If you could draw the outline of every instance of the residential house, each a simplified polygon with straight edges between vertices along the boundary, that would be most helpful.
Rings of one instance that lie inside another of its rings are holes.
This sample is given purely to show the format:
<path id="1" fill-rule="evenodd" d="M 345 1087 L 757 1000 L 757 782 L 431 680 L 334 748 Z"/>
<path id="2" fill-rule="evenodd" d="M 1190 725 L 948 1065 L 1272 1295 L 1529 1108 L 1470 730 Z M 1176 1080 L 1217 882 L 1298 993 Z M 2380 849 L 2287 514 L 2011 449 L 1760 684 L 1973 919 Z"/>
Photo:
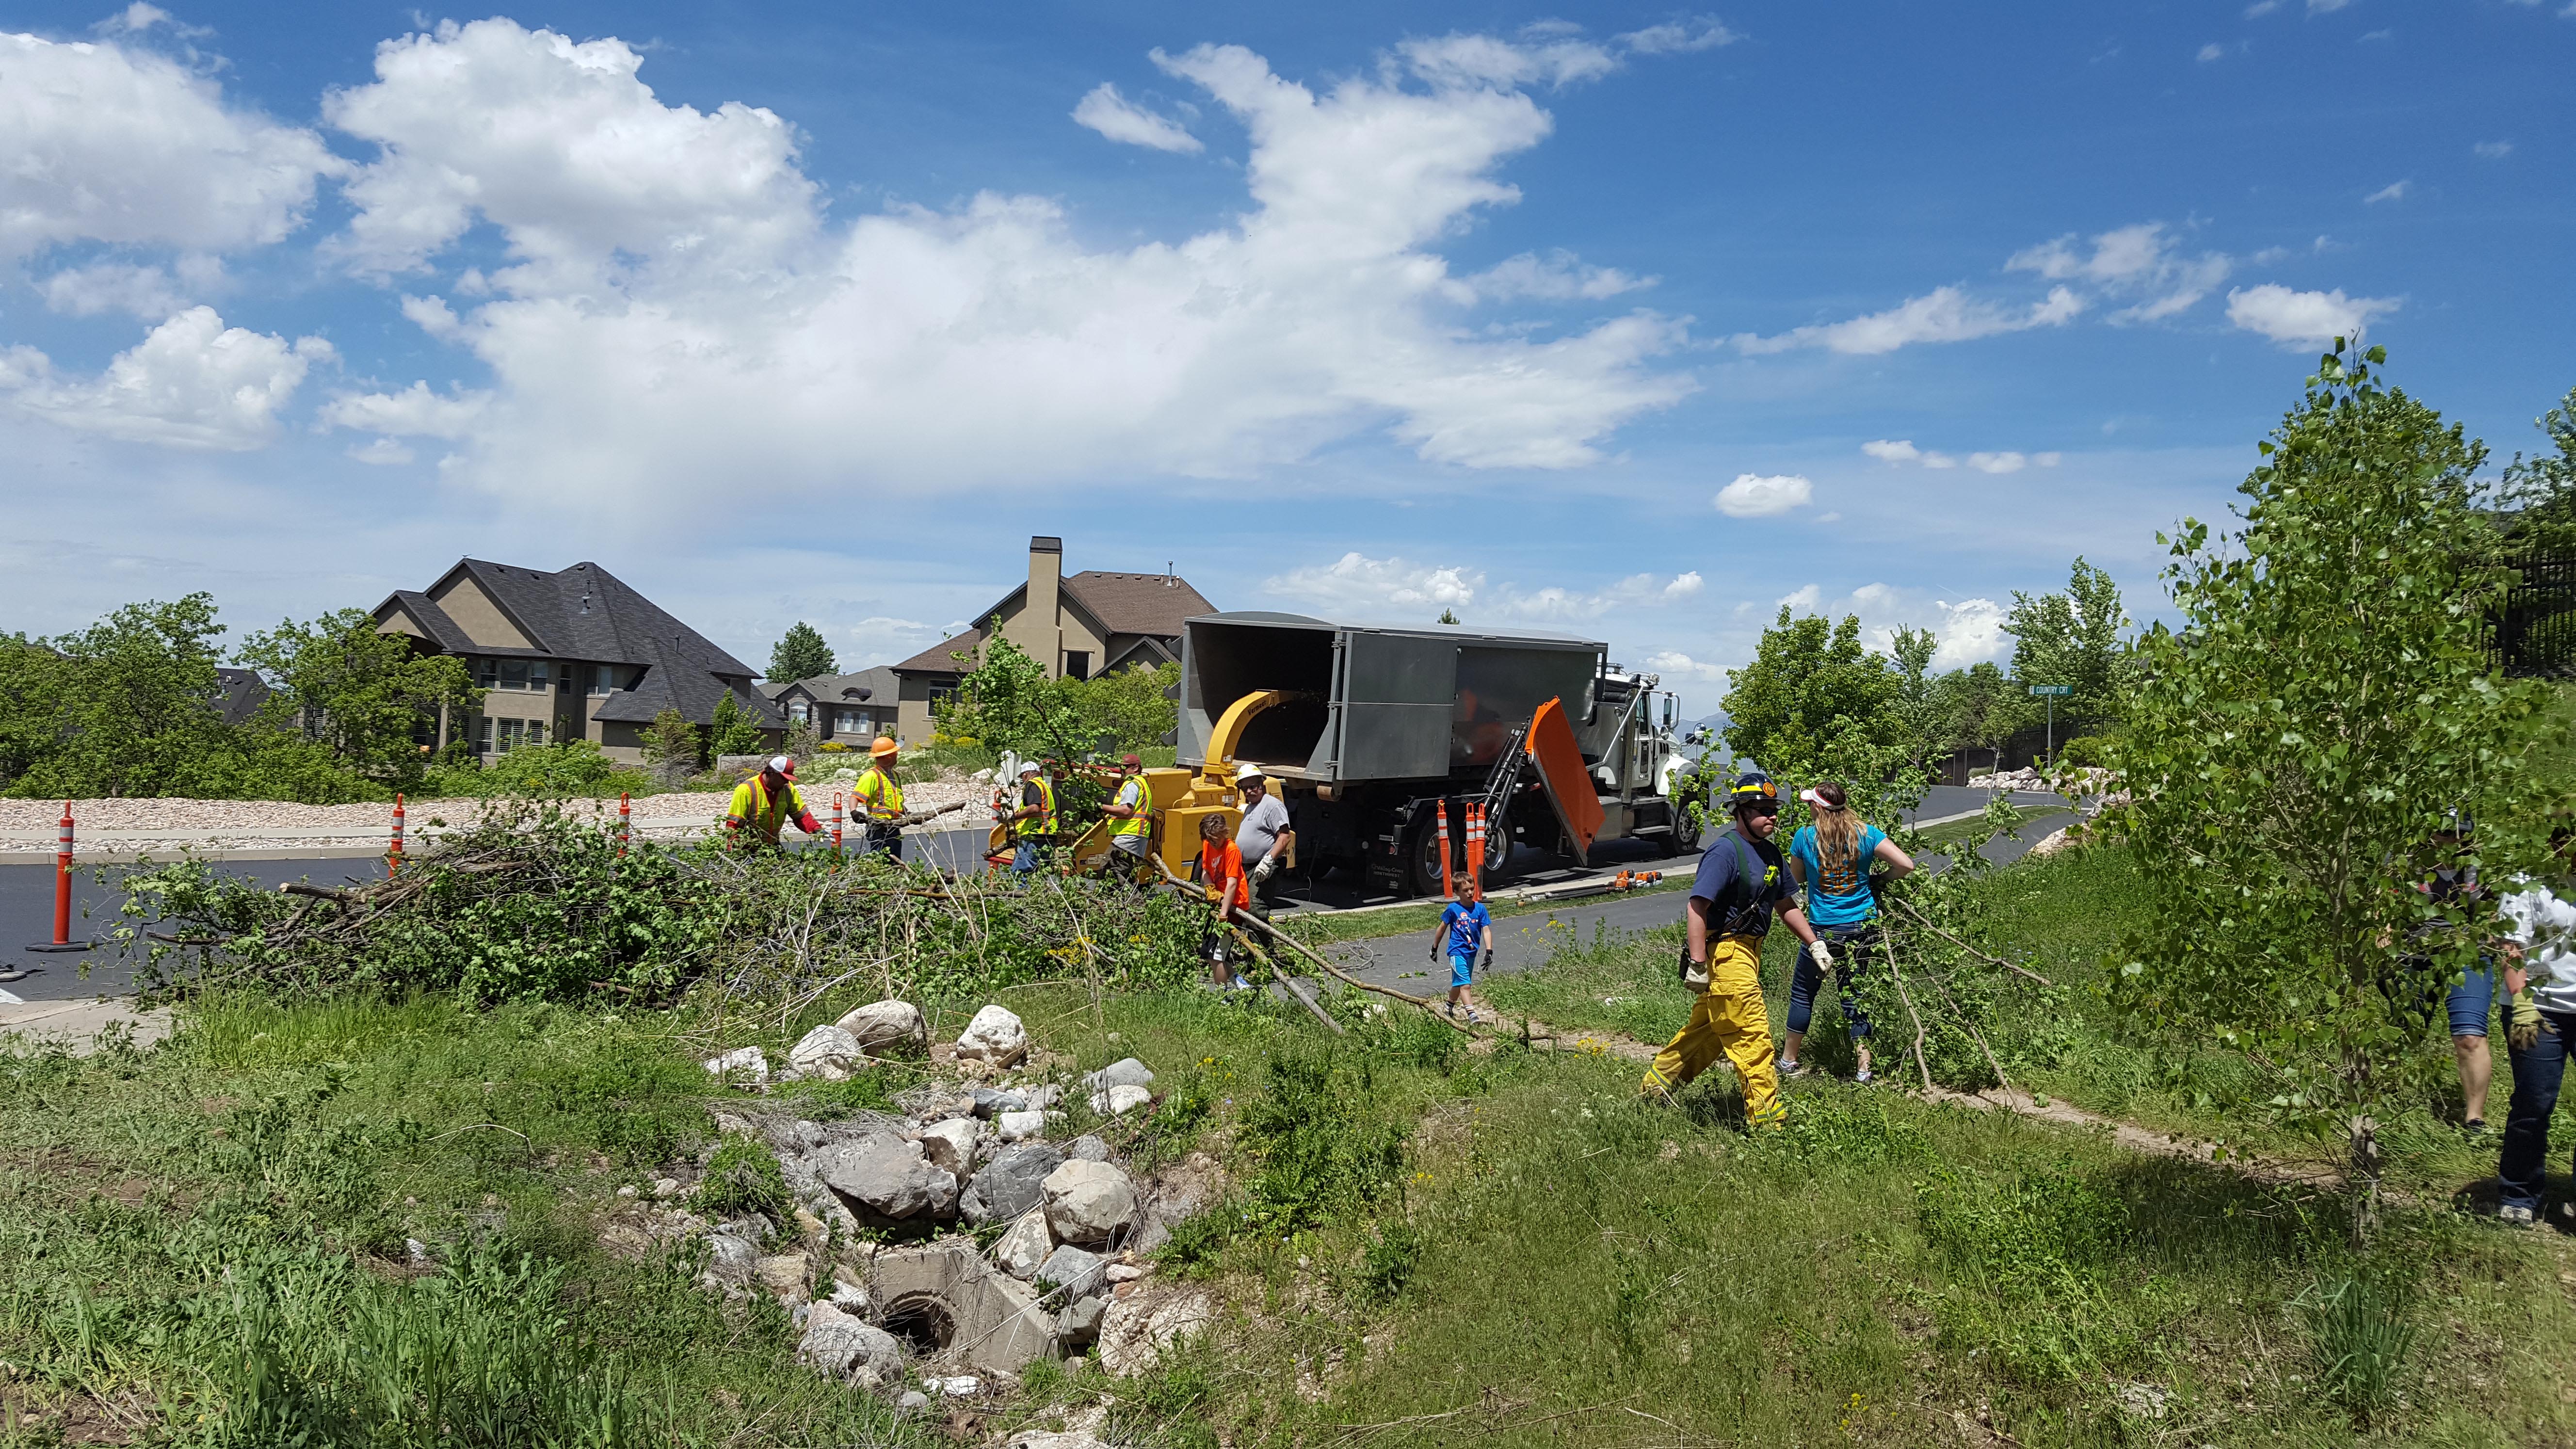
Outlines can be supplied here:
<path id="1" fill-rule="evenodd" d="M 892 666 L 879 666 L 863 671 L 782 682 L 765 682 L 759 687 L 791 726 L 812 721 L 821 740 L 841 742 L 856 750 L 865 750 L 877 735 L 896 733 L 900 682 Z"/>
<path id="2" fill-rule="evenodd" d="M 218 691 L 213 705 L 226 724 L 239 726 L 255 718 L 272 693 L 270 686 L 252 669 L 219 665 L 215 670 Z"/>
<path id="3" fill-rule="evenodd" d="M 927 741 L 932 731 L 932 705 L 952 694 L 971 663 L 962 663 L 954 656 L 980 657 L 987 630 L 998 621 L 999 632 L 1044 667 L 1050 678 L 1083 679 L 1140 664 L 1154 666 L 1179 660 L 1185 619 L 1217 610 L 1186 581 L 1167 571 L 1163 574 L 1087 571 L 1069 576 L 1062 574 L 1062 539 L 1043 536 L 1031 538 L 1026 580 L 976 616 L 973 627 L 891 667 L 901 683 L 897 728 L 907 741 Z"/>
<path id="4" fill-rule="evenodd" d="M 586 738 L 623 762 L 641 762 L 642 729 L 667 708 L 705 730 L 726 694 L 763 729 L 768 747 L 783 739 L 786 719 L 752 684 L 757 672 L 592 562 L 550 572 L 469 559 L 461 560 L 424 591 L 398 591 L 373 611 L 379 630 L 411 636 L 417 648 L 463 658 L 486 695 L 480 714 L 438 720 L 436 744 L 465 739 L 486 757 L 520 744 Z"/>

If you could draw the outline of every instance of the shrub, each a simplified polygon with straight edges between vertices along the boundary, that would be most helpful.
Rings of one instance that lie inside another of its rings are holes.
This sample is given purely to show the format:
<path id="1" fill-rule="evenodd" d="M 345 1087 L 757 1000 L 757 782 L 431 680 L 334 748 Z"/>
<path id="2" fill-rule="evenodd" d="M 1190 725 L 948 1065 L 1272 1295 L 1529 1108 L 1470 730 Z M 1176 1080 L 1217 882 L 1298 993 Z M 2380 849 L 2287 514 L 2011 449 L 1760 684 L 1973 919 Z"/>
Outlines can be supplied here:
<path id="1" fill-rule="evenodd" d="M 622 791 L 641 793 L 653 789 L 654 781 L 645 772 L 622 768 L 606 756 L 599 745 L 587 740 L 568 740 L 540 745 L 523 745 L 497 755 L 487 767 L 451 768 L 435 772 L 431 780 L 442 794 L 469 797 L 512 795 L 536 798 L 601 796 Z"/>
<path id="2" fill-rule="evenodd" d="M 2319 1382 L 2330 1396 L 2363 1423 L 2387 1408 L 2395 1396 L 2397 1369 L 2410 1350 L 2416 1335 L 2404 1287 L 2377 1275 L 2358 1271 L 2328 1283 L 2320 1281 L 2296 1301 L 2307 1327 L 2319 1366 Z"/>
<path id="3" fill-rule="evenodd" d="M 792 1205 L 779 1163 L 766 1146 L 755 1138 L 733 1133 L 718 1147 L 690 1201 L 694 1210 L 720 1220 L 755 1213 L 783 1221 Z"/>

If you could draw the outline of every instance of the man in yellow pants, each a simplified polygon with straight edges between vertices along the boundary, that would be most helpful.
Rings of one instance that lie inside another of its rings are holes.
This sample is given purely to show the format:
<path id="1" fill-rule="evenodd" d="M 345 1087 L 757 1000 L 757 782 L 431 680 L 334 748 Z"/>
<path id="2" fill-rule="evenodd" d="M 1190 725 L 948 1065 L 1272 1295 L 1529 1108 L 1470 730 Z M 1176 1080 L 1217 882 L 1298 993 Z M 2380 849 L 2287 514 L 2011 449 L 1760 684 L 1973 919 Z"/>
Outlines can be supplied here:
<path id="1" fill-rule="evenodd" d="M 1655 1058 L 1640 1092 L 1669 1097 L 1724 1055 L 1741 1075 L 1749 1125 L 1776 1128 L 1784 1119 L 1759 968 L 1763 942 L 1774 914 L 1806 945 L 1822 970 L 1832 970 L 1830 948 L 1813 932 L 1788 885 L 1781 851 L 1773 843 L 1780 807 L 1776 785 L 1758 770 L 1747 769 L 1727 793 L 1735 824 L 1705 850 L 1687 904 L 1686 981 L 1705 974 L 1688 1023 Z"/>

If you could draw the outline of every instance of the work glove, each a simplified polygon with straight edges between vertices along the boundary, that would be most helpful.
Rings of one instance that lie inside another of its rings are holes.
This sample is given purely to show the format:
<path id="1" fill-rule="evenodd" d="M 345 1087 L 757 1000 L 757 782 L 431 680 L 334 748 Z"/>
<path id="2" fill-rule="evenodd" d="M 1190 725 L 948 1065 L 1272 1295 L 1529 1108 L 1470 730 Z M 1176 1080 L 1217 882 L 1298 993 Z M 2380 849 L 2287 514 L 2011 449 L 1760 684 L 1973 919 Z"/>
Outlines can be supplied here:
<path id="1" fill-rule="evenodd" d="M 1821 936 L 1809 947 L 1809 954 L 1820 971 L 1830 973 L 1835 970 L 1835 961 L 1828 941 Z"/>
<path id="2" fill-rule="evenodd" d="M 2518 1051 L 2528 1050 L 2535 1046 L 2542 1026 L 2541 1014 L 2531 990 L 2527 987 L 2512 997 L 2509 1012 L 2508 1040 L 2511 1047 Z"/>
<path id="3" fill-rule="evenodd" d="M 1479 959 L 1473 974 L 1480 978 L 1489 974 L 1492 957 L 1492 948 L 1486 948 L 1481 951 Z"/>
<path id="4" fill-rule="evenodd" d="M 1275 852 L 1264 857 L 1262 861 L 1254 867 L 1250 874 L 1251 884 L 1257 888 L 1265 883 L 1274 872 L 1278 863 L 1278 856 Z"/>

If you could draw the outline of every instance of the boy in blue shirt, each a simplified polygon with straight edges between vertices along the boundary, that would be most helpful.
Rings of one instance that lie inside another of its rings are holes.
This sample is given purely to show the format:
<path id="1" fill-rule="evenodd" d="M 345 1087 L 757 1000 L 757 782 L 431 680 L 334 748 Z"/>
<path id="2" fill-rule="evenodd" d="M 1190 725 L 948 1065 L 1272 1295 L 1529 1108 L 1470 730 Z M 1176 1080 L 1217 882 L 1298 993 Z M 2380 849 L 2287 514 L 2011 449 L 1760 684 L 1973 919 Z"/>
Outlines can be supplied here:
<path id="1" fill-rule="evenodd" d="M 1478 886 L 1472 879 L 1459 883 L 1456 899 L 1444 907 L 1434 948 L 1436 952 L 1445 950 L 1451 966 L 1452 978 L 1447 1000 L 1447 1013 L 1454 1018 L 1464 1006 L 1466 1020 L 1472 1024 L 1480 1020 L 1468 996 L 1474 968 L 1481 962 L 1489 966 L 1493 944 L 1490 914 L 1481 901 Z"/>

